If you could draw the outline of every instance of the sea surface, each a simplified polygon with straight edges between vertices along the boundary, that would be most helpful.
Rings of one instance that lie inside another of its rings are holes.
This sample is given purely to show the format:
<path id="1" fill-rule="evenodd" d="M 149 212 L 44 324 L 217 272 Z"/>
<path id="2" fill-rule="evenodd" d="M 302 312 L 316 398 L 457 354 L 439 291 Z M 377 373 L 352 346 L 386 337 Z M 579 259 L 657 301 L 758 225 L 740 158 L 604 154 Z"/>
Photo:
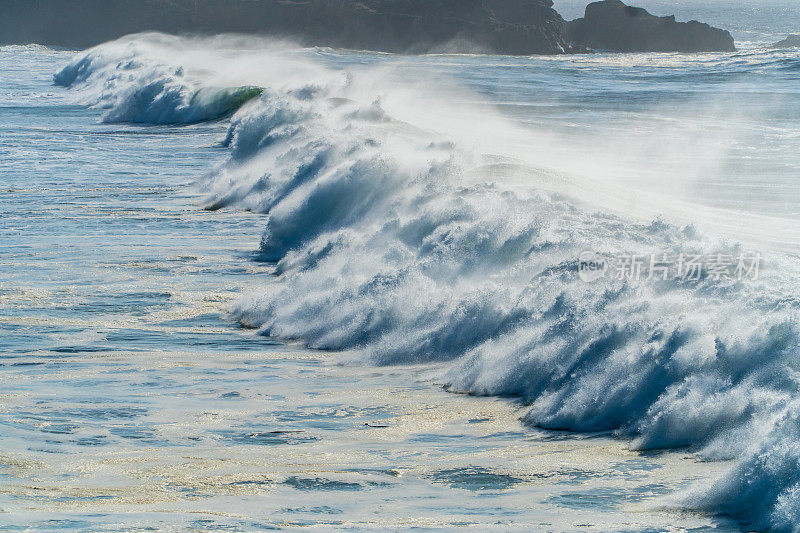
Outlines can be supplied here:
<path id="1" fill-rule="evenodd" d="M 303 47 L 241 36 L 193 39 L 153 34 L 133 36 L 82 53 L 28 46 L 0 47 L 0 530 L 42 531 L 346 529 L 498 529 L 572 531 L 736 531 L 749 528 L 791 530 L 800 527 L 800 257 L 800 51 L 767 48 L 800 22 L 791 3 L 642 2 L 652 12 L 704 20 L 731 28 L 742 50 L 724 54 L 596 54 L 570 57 L 404 56 Z M 589 280 L 582 269 L 585 253 L 614 267 Z M 581 10 L 564 0 L 555 6 L 569 18 Z M 702 261 L 695 277 L 683 267 L 691 256 Z"/>

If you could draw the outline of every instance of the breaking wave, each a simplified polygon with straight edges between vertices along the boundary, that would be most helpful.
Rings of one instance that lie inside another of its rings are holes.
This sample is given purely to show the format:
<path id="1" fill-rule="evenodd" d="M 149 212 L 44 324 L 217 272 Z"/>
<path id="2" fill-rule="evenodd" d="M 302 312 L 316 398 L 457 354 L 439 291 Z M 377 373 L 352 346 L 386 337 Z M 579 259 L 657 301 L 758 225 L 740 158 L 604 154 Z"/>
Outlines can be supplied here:
<path id="1" fill-rule="evenodd" d="M 508 186 L 498 177 L 514 162 L 463 142 L 444 119 L 435 131 L 407 118 L 420 115 L 447 117 L 448 103 L 429 86 L 407 84 L 377 66 L 357 65 L 344 70 L 325 67 L 312 50 L 303 52 L 273 44 L 252 42 L 232 60 L 231 44 L 223 39 L 192 41 L 154 35 L 130 38 L 88 51 L 56 76 L 56 82 L 78 89 L 85 102 L 107 108 L 106 121 L 187 123 L 218 118 L 233 111 L 226 140 L 231 159 L 202 184 L 210 210 L 233 206 L 264 212 L 266 228 L 261 241 L 262 258 L 276 263 L 276 277 L 236 302 L 233 312 L 240 321 L 270 336 L 303 340 L 313 348 L 343 351 L 348 359 L 377 365 L 451 361 L 443 379 L 450 390 L 485 395 L 516 395 L 530 405 L 525 421 L 541 428 L 576 431 L 612 431 L 639 449 L 688 447 L 706 460 L 738 459 L 733 468 L 713 485 L 684 496 L 684 507 L 731 515 L 763 529 L 800 529 L 800 302 L 796 293 L 797 261 L 782 254 L 764 255 L 758 280 L 716 279 L 706 272 L 696 280 L 601 278 L 589 284 L 578 275 L 578 257 L 588 249 L 606 257 L 627 254 L 741 256 L 744 247 L 657 219 L 643 223 L 588 207 L 553 188 Z M 486 124 L 502 128 L 503 119 L 486 110 Z M 523 168 L 535 185 L 542 170 Z"/>

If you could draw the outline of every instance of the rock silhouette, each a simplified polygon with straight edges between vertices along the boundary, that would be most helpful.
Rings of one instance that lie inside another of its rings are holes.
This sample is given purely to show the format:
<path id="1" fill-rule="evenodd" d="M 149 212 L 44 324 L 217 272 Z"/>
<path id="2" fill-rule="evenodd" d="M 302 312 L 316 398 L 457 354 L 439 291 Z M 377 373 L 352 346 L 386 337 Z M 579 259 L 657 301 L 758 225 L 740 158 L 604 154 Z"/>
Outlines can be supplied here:
<path id="1" fill-rule="evenodd" d="M 572 42 L 597 50 L 610 50 L 626 52 L 692 52 L 735 51 L 734 41 L 729 32 L 695 21 L 683 23 L 676 21 L 674 16 L 659 17 L 651 14 L 644 9 L 627 5 L 619 0 L 604 0 L 587 5 L 584 17 L 572 21 L 567 24 L 567 38 Z"/>

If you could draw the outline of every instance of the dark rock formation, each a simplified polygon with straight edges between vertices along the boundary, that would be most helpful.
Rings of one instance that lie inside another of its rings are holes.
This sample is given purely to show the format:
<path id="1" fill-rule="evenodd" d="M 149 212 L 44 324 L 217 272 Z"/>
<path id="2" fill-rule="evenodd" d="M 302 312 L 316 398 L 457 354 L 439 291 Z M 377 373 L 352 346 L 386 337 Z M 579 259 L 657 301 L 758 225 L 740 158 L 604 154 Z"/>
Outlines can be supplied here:
<path id="1" fill-rule="evenodd" d="M 800 35 L 794 34 L 790 34 L 787 38 L 772 45 L 771 48 L 778 49 L 792 48 L 796 47 L 800 47 Z"/>
<path id="2" fill-rule="evenodd" d="M 84 48 L 131 33 L 146 31 L 199 34 L 240 33 L 292 37 L 307 45 L 328 46 L 398 52 L 422 52 L 435 50 L 458 51 L 479 50 L 510 54 L 558 54 L 572 51 L 565 38 L 565 22 L 552 7 L 553 0 L 207 0 L 0 0 L 0 43 L 35 43 L 73 48 Z"/>
<path id="3" fill-rule="evenodd" d="M 735 51 L 734 41 L 729 32 L 695 21 L 684 23 L 676 22 L 674 16 L 660 17 L 652 15 L 644 9 L 629 6 L 618 0 L 604 0 L 587 5 L 584 18 L 573 20 L 567 24 L 567 36 L 570 41 L 597 50 L 610 50 L 626 52 L 684 52 Z"/>

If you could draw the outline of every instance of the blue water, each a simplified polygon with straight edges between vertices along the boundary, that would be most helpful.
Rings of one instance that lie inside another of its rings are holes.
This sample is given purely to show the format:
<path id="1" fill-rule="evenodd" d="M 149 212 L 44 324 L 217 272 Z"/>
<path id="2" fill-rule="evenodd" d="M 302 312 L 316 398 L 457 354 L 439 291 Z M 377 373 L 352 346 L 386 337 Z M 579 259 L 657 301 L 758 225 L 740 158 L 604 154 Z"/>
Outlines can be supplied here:
<path id="1" fill-rule="evenodd" d="M 74 531 L 153 529 L 252 531 L 306 525 L 352 529 L 498 526 L 527 529 L 544 524 L 563 529 L 573 523 L 628 524 L 632 516 L 625 506 L 638 501 L 655 474 L 639 473 L 638 459 L 608 437 L 563 441 L 521 425 L 518 405 L 447 394 L 436 383 L 430 367 L 358 369 L 331 366 L 331 357 L 244 331 L 226 314 L 233 299 L 258 279 L 269 278 L 273 266 L 256 260 L 263 216 L 238 210 L 208 212 L 201 208 L 204 197 L 193 184 L 226 160 L 225 121 L 179 127 L 103 123 L 103 111 L 77 106 L 68 91 L 53 86 L 52 77 L 74 54 L 13 46 L 0 51 L 2 77 L 2 221 L 0 297 L 1 375 L 0 530 Z M 577 482 L 630 470 L 625 479 L 608 481 L 624 492 L 613 507 L 597 507 L 588 488 L 571 495 Z M 671 518 L 653 509 L 646 522 L 668 524 Z M 653 473 L 673 465 L 656 458 L 648 462 Z M 670 487 L 684 487 L 691 473 L 670 479 Z M 704 517 L 686 517 L 686 525 L 712 524 Z M 563 494 L 570 504 L 550 503 L 554 494 Z"/>
<path id="2" fill-rule="evenodd" d="M 760 35 L 737 54 L 610 54 L 549 58 L 458 56 L 404 57 L 292 46 L 251 39 L 186 40 L 155 35 L 134 37 L 81 54 L 28 46 L 0 48 L 0 336 L 0 435 L 0 529 L 73 530 L 145 529 L 252 530 L 314 525 L 342 529 L 479 527 L 530 530 L 792 529 L 800 522 L 795 507 L 798 394 L 798 271 L 800 54 L 763 48 L 787 19 L 774 17 L 751 29 Z M 612 279 L 587 284 L 578 277 L 577 258 L 585 249 L 607 254 L 762 254 L 762 268 L 755 279 Z M 245 93 L 253 98 L 232 115 Z"/>

